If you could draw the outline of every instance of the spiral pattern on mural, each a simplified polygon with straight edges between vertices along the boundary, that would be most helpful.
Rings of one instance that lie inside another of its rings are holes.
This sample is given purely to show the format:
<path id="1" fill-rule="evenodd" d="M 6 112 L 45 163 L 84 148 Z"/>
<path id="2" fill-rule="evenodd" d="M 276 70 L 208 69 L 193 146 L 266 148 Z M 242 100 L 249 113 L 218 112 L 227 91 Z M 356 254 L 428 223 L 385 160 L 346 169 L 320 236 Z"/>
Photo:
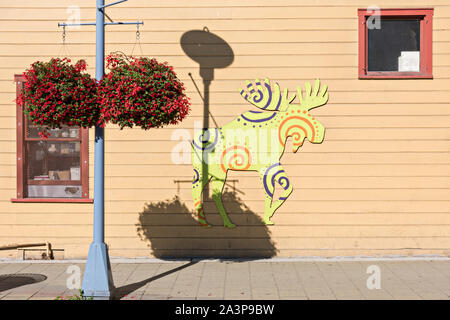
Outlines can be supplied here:
<path id="1" fill-rule="evenodd" d="M 275 182 L 279 183 L 286 191 L 290 187 L 290 183 L 288 179 L 285 175 L 285 171 L 282 168 L 280 163 L 276 163 L 267 168 L 264 174 L 263 181 L 263 185 L 266 192 L 270 197 L 273 197 L 273 193 L 275 186 Z M 280 200 L 285 200 L 285 198 L 280 198 Z"/>
<path id="2" fill-rule="evenodd" d="M 259 108 L 264 109 L 262 110 L 278 111 L 281 105 L 282 97 L 279 86 L 277 82 L 272 89 L 269 79 L 265 79 L 263 83 L 259 80 L 255 81 L 256 91 L 251 82 L 247 81 L 247 87 L 248 93 L 244 90 L 240 91 L 241 96 L 246 100 L 254 104 Z"/>
<path id="3" fill-rule="evenodd" d="M 221 161 L 221 166 L 223 171 L 226 173 L 228 169 L 233 170 L 247 170 L 250 166 L 252 161 L 250 152 L 247 147 L 241 146 L 233 146 L 224 150 L 222 154 Z"/>
<path id="4" fill-rule="evenodd" d="M 196 184 L 199 180 L 199 171 L 195 169 L 194 170 L 194 176 L 192 184 Z"/>
<path id="5" fill-rule="evenodd" d="M 196 134 L 196 135 L 193 141 L 193 145 L 198 149 L 203 150 L 213 150 L 217 144 L 218 140 L 219 133 L 217 128 L 213 128 L 215 129 L 202 129 L 202 133 L 200 134 Z"/>
<path id="6" fill-rule="evenodd" d="M 278 130 L 279 136 L 279 142 L 284 147 L 287 137 L 292 137 L 294 146 L 301 146 L 305 138 L 313 141 L 317 133 L 315 126 L 308 118 L 298 115 L 292 115 L 282 120 Z"/>
<path id="7" fill-rule="evenodd" d="M 257 90 L 258 95 L 254 95 L 252 100 L 254 101 L 252 102 L 259 103 L 263 99 L 264 95 L 262 91 L 261 90 Z M 252 86 L 252 84 L 250 82 L 248 85 L 247 83 L 247 87 L 249 90 Z M 251 94 L 254 94 L 255 90 L 252 88 L 250 91 Z M 261 84 L 259 83 L 258 83 L 259 85 Z"/>

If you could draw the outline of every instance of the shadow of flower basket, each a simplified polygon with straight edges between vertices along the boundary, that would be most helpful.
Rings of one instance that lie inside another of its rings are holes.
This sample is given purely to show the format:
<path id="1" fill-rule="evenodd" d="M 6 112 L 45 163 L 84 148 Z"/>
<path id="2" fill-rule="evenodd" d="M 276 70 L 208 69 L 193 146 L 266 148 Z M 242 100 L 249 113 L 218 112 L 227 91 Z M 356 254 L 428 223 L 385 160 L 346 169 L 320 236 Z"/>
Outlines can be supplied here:
<path id="1" fill-rule="evenodd" d="M 181 200 L 179 196 L 175 196 L 171 199 L 146 204 L 143 211 L 139 213 L 139 221 L 136 225 L 138 234 L 142 240 L 147 242 L 154 257 L 161 258 L 263 258 L 273 257 L 278 252 L 271 238 L 269 230 L 257 213 L 250 210 L 236 194 L 225 190 L 222 195 L 223 203 L 232 221 L 237 224 L 237 228 L 231 229 L 223 227 L 222 220 L 213 201 L 209 199 L 204 204 L 207 220 L 214 227 L 208 228 L 199 226 L 193 211 Z"/>

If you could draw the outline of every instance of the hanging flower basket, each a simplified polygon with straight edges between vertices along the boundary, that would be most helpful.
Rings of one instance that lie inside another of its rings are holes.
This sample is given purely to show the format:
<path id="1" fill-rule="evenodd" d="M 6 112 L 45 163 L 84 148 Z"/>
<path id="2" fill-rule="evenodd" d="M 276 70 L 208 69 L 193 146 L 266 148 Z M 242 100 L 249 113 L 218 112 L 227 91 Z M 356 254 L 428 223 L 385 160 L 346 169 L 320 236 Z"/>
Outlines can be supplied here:
<path id="1" fill-rule="evenodd" d="M 91 127 L 97 124 L 105 126 L 99 122 L 100 115 L 97 100 L 97 83 L 89 74 L 82 72 L 86 70 L 86 64 L 84 60 L 80 60 L 74 65 L 70 64 L 71 60 L 66 58 L 62 59 L 57 58 L 53 58 L 48 62 L 42 62 L 38 61 L 32 64 L 31 67 L 24 72 L 25 85 L 23 90 L 17 100 L 19 104 L 24 104 L 24 111 L 34 125 L 38 125 L 42 130 L 39 134 L 42 136 L 48 136 L 48 129 L 60 128 L 62 125 L 86 127 Z"/>
<path id="2" fill-rule="evenodd" d="M 180 122 L 188 113 L 190 109 L 189 99 L 185 96 L 183 83 L 177 77 L 172 67 L 164 63 L 160 63 L 154 59 L 131 57 L 118 53 L 112 53 L 106 58 L 107 67 L 110 71 L 100 82 L 98 91 L 102 122 L 109 122 L 119 125 L 120 128 L 138 126 L 146 130 Z"/>

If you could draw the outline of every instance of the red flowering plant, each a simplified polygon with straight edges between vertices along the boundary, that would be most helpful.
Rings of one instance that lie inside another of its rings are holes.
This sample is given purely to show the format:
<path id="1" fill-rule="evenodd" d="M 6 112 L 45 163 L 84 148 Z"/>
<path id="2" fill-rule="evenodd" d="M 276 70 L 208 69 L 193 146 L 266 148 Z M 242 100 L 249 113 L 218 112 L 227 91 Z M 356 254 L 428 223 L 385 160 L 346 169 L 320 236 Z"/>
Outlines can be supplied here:
<path id="1" fill-rule="evenodd" d="M 185 96 L 183 83 L 178 79 L 172 67 L 164 63 L 160 63 L 156 60 L 143 57 L 129 57 L 121 53 L 113 53 L 106 57 L 108 72 L 99 83 L 98 96 L 101 112 L 101 121 L 118 124 L 120 128 L 138 126 L 146 130 L 163 126 L 169 124 L 175 124 L 182 120 L 188 113 L 190 109 L 189 99 Z"/>
<path id="2" fill-rule="evenodd" d="M 39 135 L 42 137 L 49 137 L 48 129 L 61 128 L 62 125 L 86 127 L 91 127 L 97 124 L 105 126 L 99 122 L 100 117 L 97 96 L 97 83 L 89 74 L 82 72 L 86 70 L 86 64 L 84 60 L 80 60 L 74 65 L 70 64 L 71 60 L 66 58 L 62 59 L 57 58 L 53 58 L 48 62 L 42 62 L 38 61 L 32 64 L 24 73 L 25 86 L 17 99 L 18 103 L 24 105 L 24 112 L 28 117 L 32 124 L 39 126 L 40 130 Z"/>

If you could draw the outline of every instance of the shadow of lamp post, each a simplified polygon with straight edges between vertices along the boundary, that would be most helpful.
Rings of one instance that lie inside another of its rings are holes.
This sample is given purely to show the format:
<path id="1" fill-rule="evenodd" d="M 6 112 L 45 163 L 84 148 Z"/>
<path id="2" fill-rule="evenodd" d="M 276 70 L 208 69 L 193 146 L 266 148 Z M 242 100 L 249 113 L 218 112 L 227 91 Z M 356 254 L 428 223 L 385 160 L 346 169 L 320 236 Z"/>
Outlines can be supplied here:
<path id="1" fill-rule="evenodd" d="M 218 36 L 210 32 L 206 26 L 201 30 L 191 30 L 184 33 L 180 40 L 181 46 L 186 55 L 199 64 L 200 71 L 200 75 L 203 81 L 204 90 L 203 97 L 203 129 L 209 128 L 209 101 L 210 85 L 214 78 L 214 69 L 225 68 L 232 64 L 234 60 L 234 54 L 232 49 L 228 43 Z M 202 177 L 208 177 L 207 154 L 203 152 L 202 159 Z M 207 188 L 203 192 L 204 199 L 208 199 L 209 195 Z M 204 150 L 205 145 L 201 146 Z"/>

